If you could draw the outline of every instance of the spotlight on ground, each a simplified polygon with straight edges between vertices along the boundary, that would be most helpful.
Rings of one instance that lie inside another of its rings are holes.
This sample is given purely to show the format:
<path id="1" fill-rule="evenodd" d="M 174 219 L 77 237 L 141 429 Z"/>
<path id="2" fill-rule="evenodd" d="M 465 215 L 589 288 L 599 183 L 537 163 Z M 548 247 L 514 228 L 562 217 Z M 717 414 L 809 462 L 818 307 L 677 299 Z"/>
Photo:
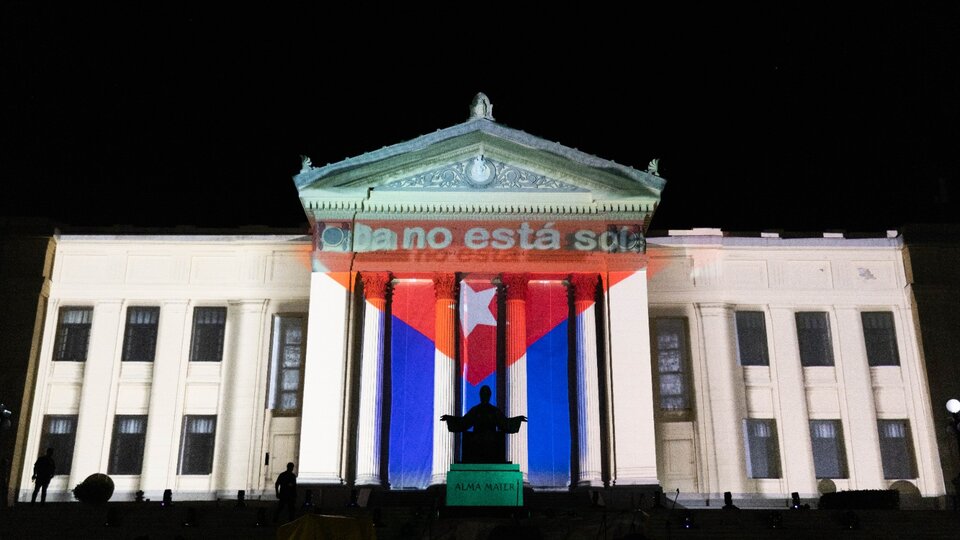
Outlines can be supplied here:
<path id="1" fill-rule="evenodd" d="M 168 507 L 173 505 L 172 498 L 172 489 L 165 489 L 163 493 L 163 498 L 161 504 L 162 507 Z"/>
<path id="2" fill-rule="evenodd" d="M 238 490 L 237 495 L 237 501 L 235 506 L 238 507 L 245 507 L 245 490 Z"/>

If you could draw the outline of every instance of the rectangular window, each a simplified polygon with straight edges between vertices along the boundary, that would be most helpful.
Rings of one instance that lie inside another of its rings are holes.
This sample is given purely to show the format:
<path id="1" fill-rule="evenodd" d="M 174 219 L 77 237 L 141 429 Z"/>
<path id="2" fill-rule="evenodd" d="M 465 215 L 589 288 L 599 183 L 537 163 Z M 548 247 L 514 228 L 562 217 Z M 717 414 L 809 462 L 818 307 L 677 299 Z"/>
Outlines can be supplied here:
<path id="1" fill-rule="evenodd" d="M 781 478 L 779 445 L 775 419 L 748 419 L 744 421 L 747 466 L 751 478 Z"/>
<path id="2" fill-rule="evenodd" d="M 294 413 L 299 411 L 303 361 L 305 350 L 305 317 L 301 315 L 279 315 L 274 318 L 273 340 L 271 366 L 271 381 L 268 396 L 268 408 L 281 412 L 289 412 Z"/>
<path id="3" fill-rule="evenodd" d="M 159 312 L 159 307 L 129 307 L 127 311 L 127 319 L 124 340 L 122 361 L 134 361 L 149 362 L 154 361 L 157 339 Z"/>
<path id="4" fill-rule="evenodd" d="M 44 454 L 48 448 L 52 448 L 54 452 L 52 457 L 56 465 L 55 475 L 65 475 L 70 474 L 75 442 L 78 415 L 45 415 L 44 420 L 44 430 L 41 438 L 39 454 Z"/>
<path id="5" fill-rule="evenodd" d="M 834 362 L 828 316 L 827 312 L 799 312 L 795 314 L 801 363 L 802 367 L 827 366 L 833 366 Z"/>
<path id="6" fill-rule="evenodd" d="M 764 313 L 759 311 L 736 311 L 736 323 L 738 350 L 738 359 L 741 366 L 769 366 L 767 339 L 765 325 Z"/>
<path id="7" fill-rule="evenodd" d="M 870 366 L 899 366 L 899 357 L 892 312 L 861 312 L 867 357 Z"/>
<path id="8" fill-rule="evenodd" d="M 147 419 L 146 415 L 116 415 L 115 420 L 108 469 L 108 474 L 125 475 L 137 475 L 141 473 L 145 441 Z"/>
<path id="9" fill-rule="evenodd" d="M 190 361 L 197 361 L 218 362 L 222 360 L 224 340 L 224 335 L 226 316 L 226 307 L 196 307 L 194 311 L 191 353 Z"/>
<path id="10" fill-rule="evenodd" d="M 894 479 L 917 478 L 912 446 L 912 442 L 908 420 L 878 420 L 878 427 L 882 464 L 885 479 Z"/>
<path id="11" fill-rule="evenodd" d="M 53 361 L 75 361 L 82 362 L 86 360 L 92 319 L 92 308 L 86 307 L 64 307 L 60 309 L 53 357 Z"/>
<path id="12" fill-rule="evenodd" d="M 185 475 L 206 475 L 211 473 L 213 464 L 216 421 L 216 415 L 185 415 L 183 423 L 180 450 L 178 474 Z"/>
<path id="13" fill-rule="evenodd" d="M 816 478 L 848 478 L 847 471 L 845 448 L 842 430 L 842 423 L 838 420 L 810 420 L 810 429 Z"/>
<path id="14" fill-rule="evenodd" d="M 688 353 L 686 320 L 682 318 L 657 318 L 653 320 L 656 352 L 659 377 L 659 398 L 661 411 L 681 411 L 690 409 L 690 392 L 687 374 L 689 363 Z"/>

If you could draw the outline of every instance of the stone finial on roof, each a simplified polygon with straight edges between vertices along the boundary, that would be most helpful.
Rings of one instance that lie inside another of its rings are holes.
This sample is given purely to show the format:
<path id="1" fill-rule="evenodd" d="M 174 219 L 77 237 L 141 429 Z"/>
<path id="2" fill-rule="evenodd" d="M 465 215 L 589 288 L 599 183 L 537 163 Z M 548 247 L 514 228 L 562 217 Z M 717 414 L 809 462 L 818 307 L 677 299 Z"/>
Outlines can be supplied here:
<path id="1" fill-rule="evenodd" d="M 480 92 L 473 99 L 470 106 L 470 116 L 468 120 L 472 120 L 482 118 L 493 121 L 494 119 L 492 115 L 492 105 L 488 97 L 484 93 Z"/>
<path id="2" fill-rule="evenodd" d="M 312 161 L 308 156 L 304 155 L 300 155 L 302 163 L 300 173 L 308 172 L 316 167 L 312 167 Z"/>
<path id="3" fill-rule="evenodd" d="M 659 158 L 654 158 L 656 159 L 652 159 L 648 165 L 647 172 L 655 176 L 659 176 Z"/>

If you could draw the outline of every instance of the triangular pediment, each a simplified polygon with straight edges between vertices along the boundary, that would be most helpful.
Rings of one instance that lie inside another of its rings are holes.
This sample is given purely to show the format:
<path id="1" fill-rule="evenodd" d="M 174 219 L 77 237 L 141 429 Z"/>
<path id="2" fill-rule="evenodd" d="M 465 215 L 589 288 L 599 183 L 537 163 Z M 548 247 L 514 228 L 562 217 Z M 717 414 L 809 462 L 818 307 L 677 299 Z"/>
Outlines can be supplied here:
<path id="1" fill-rule="evenodd" d="M 489 118 L 478 117 L 461 124 L 356 157 L 321 167 L 313 167 L 306 159 L 303 169 L 293 178 L 310 221 L 353 213 L 392 215 L 429 214 L 439 218 L 459 216 L 466 212 L 494 216 L 498 214 L 547 214 L 559 216 L 567 214 L 627 214 L 648 220 L 659 201 L 665 181 L 658 176 L 610 161 L 497 124 Z"/>

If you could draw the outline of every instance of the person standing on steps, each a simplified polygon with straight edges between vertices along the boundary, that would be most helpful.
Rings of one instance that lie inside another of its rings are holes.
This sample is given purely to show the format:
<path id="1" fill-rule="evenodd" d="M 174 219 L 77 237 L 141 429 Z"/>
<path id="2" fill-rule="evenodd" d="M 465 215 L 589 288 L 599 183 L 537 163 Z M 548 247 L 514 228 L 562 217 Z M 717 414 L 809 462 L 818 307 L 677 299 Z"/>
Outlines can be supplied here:
<path id="1" fill-rule="evenodd" d="M 48 485 L 55 474 L 56 467 L 53 458 L 54 448 L 47 448 L 45 455 L 38 458 L 34 465 L 33 475 L 32 479 L 35 480 L 35 487 L 31 501 L 32 504 L 36 502 L 38 491 L 41 496 L 41 504 L 45 503 Z"/>
<path id="2" fill-rule="evenodd" d="M 293 471 L 295 465 L 292 461 L 286 464 L 286 471 L 281 473 L 278 477 L 275 483 L 275 487 L 278 503 L 273 522 L 277 522 L 280 514 L 284 508 L 287 508 L 288 514 L 288 521 L 294 521 L 296 511 L 295 507 L 297 496 L 297 478 Z"/>

